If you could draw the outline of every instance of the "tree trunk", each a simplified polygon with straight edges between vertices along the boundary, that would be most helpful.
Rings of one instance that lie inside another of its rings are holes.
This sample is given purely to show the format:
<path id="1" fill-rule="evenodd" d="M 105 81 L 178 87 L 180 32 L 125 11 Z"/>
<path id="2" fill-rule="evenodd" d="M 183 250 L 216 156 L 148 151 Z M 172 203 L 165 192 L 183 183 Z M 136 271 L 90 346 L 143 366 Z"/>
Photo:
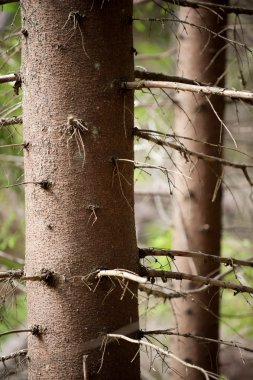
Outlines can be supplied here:
<path id="1" fill-rule="evenodd" d="M 127 0 L 116 1 L 50 0 L 21 0 L 23 24 L 22 72 L 23 89 L 24 137 L 26 143 L 25 162 L 26 200 L 26 274 L 32 275 L 44 269 L 54 272 L 57 280 L 51 283 L 27 281 L 28 301 L 28 324 L 42 326 L 42 335 L 29 337 L 29 379 L 111 379 L 139 379 L 139 357 L 135 346 L 127 343 L 117 342 L 102 345 L 104 334 L 123 328 L 122 334 L 138 328 L 137 287 L 125 290 L 116 282 L 102 280 L 98 283 L 93 277 L 81 279 L 99 268 L 123 268 L 138 272 L 138 257 L 134 223 L 133 200 L 133 164 L 117 162 L 116 157 L 133 160 L 133 95 L 131 91 L 123 92 L 118 90 L 117 79 L 133 80 L 132 27 L 127 18 L 132 16 L 132 2 Z M 88 355 L 85 365 L 87 374 L 83 374 L 83 355 Z"/>
<path id="2" fill-rule="evenodd" d="M 177 177 L 175 211 L 175 225 L 174 248 L 180 250 L 199 251 L 216 255 L 220 255 L 221 219 L 221 188 L 219 182 L 221 175 L 221 166 L 200 160 L 189 158 L 188 163 L 183 156 L 177 156 L 176 162 L 179 169 L 191 178 Z M 183 25 L 180 36 L 178 74 L 210 84 L 224 85 L 223 79 L 217 79 L 225 72 L 225 57 L 224 40 L 205 31 Z M 175 119 L 176 134 L 214 144 L 220 144 L 222 126 L 215 113 L 222 119 L 224 107 L 224 100 L 214 96 L 208 98 L 212 105 L 212 107 L 204 95 L 197 95 L 186 93 L 179 93 L 178 98 L 179 104 L 185 112 L 177 108 Z M 219 337 L 218 323 L 219 307 L 219 293 L 216 288 L 211 288 L 206 291 L 184 299 L 174 301 L 174 310 L 179 333 L 190 333 L 215 339 Z M 207 370 L 217 373 L 218 369 L 218 344 L 212 344 L 204 345 L 190 338 L 180 338 L 173 341 L 171 351 L 183 359 Z M 194 10 L 187 8 L 181 8 L 179 18 L 195 25 L 202 25 L 217 33 L 223 30 L 225 23 L 225 15 L 221 21 L 216 13 L 203 9 Z M 177 258 L 176 263 L 178 271 L 206 276 L 218 274 L 219 266 L 199 260 Z M 182 140 L 184 144 L 188 149 L 209 155 L 220 156 L 219 148 L 194 141 Z M 190 380 L 204 379 L 204 375 L 197 371 L 186 369 L 182 366 L 175 363 L 173 367 L 175 371 L 172 375 L 172 379 L 186 378 Z M 192 284 L 184 282 L 176 287 L 192 289 L 196 286 Z"/>

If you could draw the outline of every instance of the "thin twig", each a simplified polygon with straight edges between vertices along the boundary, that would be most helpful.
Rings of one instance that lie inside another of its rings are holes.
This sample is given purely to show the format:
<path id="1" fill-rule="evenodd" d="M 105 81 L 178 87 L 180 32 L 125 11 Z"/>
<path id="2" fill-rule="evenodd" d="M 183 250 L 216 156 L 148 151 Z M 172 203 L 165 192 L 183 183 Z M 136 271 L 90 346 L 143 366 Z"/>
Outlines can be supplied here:
<path id="1" fill-rule="evenodd" d="M 252 15 L 253 15 L 253 9 L 241 7 L 231 6 L 220 4 L 209 2 L 200 1 L 188 0 L 163 0 L 164 2 L 179 6 L 195 8 L 195 9 L 200 8 L 204 8 L 204 9 L 208 8 L 219 12 L 224 12 L 225 14 L 229 14 L 233 13 L 237 15 L 241 14 Z"/>
<path id="2" fill-rule="evenodd" d="M 210 379 L 209 378 L 208 373 L 203 369 L 202 368 L 195 365 L 189 363 L 179 358 L 171 352 L 155 345 L 151 343 L 139 340 L 133 339 L 124 335 L 116 334 L 107 334 L 107 337 L 110 338 L 117 339 L 115 340 L 121 339 L 131 343 L 136 344 L 140 346 L 144 346 L 153 349 L 163 355 L 171 358 L 177 361 L 185 366 L 185 367 L 194 369 L 199 371 L 204 374 L 206 380 Z"/>
<path id="3" fill-rule="evenodd" d="M 160 330 L 146 331 L 140 330 L 140 334 L 144 336 L 149 335 L 164 335 L 177 336 L 187 338 L 191 338 L 196 340 L 200 342 L 212 343 L 216 343 L 228 346 L 232 346 L 232 347 L 241 349 L 249 352 L 253 352 L 253 349 L 250 348 L 245 346 L 241 346 L 241 345 L 231 341 L 227 341 L 220 339 L 218 340 L 210 338 L 194 335 L 190 333 L 180 333 L 174 332 L 168 329 L 164 330 Z"/>
<path id="4" fill-rule="evenodd" d="M 210 142 L 201 140 L 194 138 L 188 136 L 178 135 L 174 133 L 165 133 L 157 130 L 145 129 L 141 129 L 135 128 L 143 133 L 146 133 L 152 135 L 157 135 L 161 136 L 164 140 L 167 138 L 171 138 L 175 140 L 176 141 L 181 139 L 195 142 L 208 146 L 218 148 L 219 150 L 224 149 L 233 151 L 241 154 L 253 160 L 253 156 L 250 155 L 246 153 L 235 148 L 228 147 L 224 145 L 212 143 Z"/>
<path id="5" fill-rule="evenodd" d="M 188 22 L 188 21 L 176 18 L 148 18 L 150 17 L 144 18 L 136 18 L 136 17 L 131 19 L 131 21 L 155 22 L 159 22 L 163 23 L 167 22 L 172 23 L 180 23 L 180 24 L 189 26 L 195 28 L 200 31 L 204 31 L 210 34 L 215 37 L 219 37 L 221 39 L 226 41 L 233 46 L 233 45 L 237 45 L 242 47 L 249 51 L 252 54 L 252 50 L 244 43 L 239 42 L 226 37 L 221 33 L 218 33 L 210 29 L 204 25 L 199 25 L 192 23 Z"/>
<path id="6" fill-rule="evenodd" d="M 23 269 L 16 269 L 18 270 L 13 270 L 1 271 L 0 274 L 0 282 L 1 280 L 14 279 L 18 279 L 24 281 L 40 281 L 47 280 L 50 274 L 49 271 L 42 271 L 44 272 L 39 274 L 33 275 L 28 276 L 30 275 L 25 274 Z"/>
<path id="7" fill-rule="evenodd" d="M 139 248 L 139 258 L 143 258 L 147 256 L 167 256 L 174 260 L 176 256 L 183 257 L 188 257 L 200 259 L 211 262 L 216 263 L 220 263 L 233 267 L 237 265 L 240 266 L 246 266 L 253 267 L 253 261 L 241 260 L 230 257 L 231 258 L 221 257 L 217 256 L 200 252 L 186 251 L 170 250 L 154 248 Z"/>
<path id="8" fill-rule="evenodd" d="M 4 118 L 0 119 L 0 128 L 4 126 L 9 126 L 18 124 L 22 124 L 23 121 L 21 116 L 14 116 L 16 117 Z"/>
<path id="9" fill-rule="evenodd" d="M 32 332 L 32 329 L 21 329 L 19 330 L 11 330 L 1 333 L 0 332 L 0 337 L 7 336 L 5 335 L 17 334 L 27 332 Z"/>
<path id="10" fill-rule="evenodd" d="M 17 351 L 4 356 L 1 356 L 0 358 L 0 362 L 4 362 L 8 360 L 16 358 L 22 356 L 26 356 L 28 352 L 28 350 L 27 349 L 24 349 Z"/>
<path id="11" fill-rule="evenodd" d="M 192 299 L 192 295 L 201 293 L 207 291 L 210 287 L 210 285 L 202 285 L 201 287 L 193 289 L 181 291 L 177 291 L 173 289 L 172 290 L 160 285 L 156 284 L 152 284 L 152 287 L 148 285 L 139 284 L 138 289 L 139 287 L 139 290 L 144 292 L 148 295 L 151 295 L 155 297 L 161 298 L 164 300 L 170 300 L 176 298 L 184 298 L 191 297 Z M 228 271 L 221 273 L 214 277 L 216 279 L 221 279 L 230 274 L 235 270 L 233 269 L 228 270 Z"/>
<path id="12" fill-rule="evenodd" d="M 167 146 L 173 149 L 178 151 L 184 155 L 184 157 L 191 156 L 197 157 L 197 158 L 208 162 L 219 163 L 224 166 L 228 166 L 242 170 L 246 179 L 250 185 L 253 186 L 253 183 L 248 174 L 247 169 L 249 168 L 253 168 L 253 164 L 236 163 L 219 157 L 207 155 L 203 153 L 193 151 L 188 149 L 182 145 L 171 142 L 155 137 L 148 133 L 142 131 L 137 128 L 134 128 L 134 135 L 152 142 L 158 145 L 163 146 Z"/>
<path id="13" fill-rule="evenodd" d="M 14 144 L 0 145 L 0 148 L 11 148 L 24 147 L 25 144 L 23 143 L 19 144 Z"/>
<path id="14" fill-rule="evenodd" d="M 177 76 L 172 76 L 161 73 L 152 72 L 141 70 L 136 70 L 134 71 L 135 77 L 136 79 L 147 80 L 158 81 L 162 81 L 175 82 L 188 84 L 206 86 L 208 85 L 199 81 L 186 78 Z"/>

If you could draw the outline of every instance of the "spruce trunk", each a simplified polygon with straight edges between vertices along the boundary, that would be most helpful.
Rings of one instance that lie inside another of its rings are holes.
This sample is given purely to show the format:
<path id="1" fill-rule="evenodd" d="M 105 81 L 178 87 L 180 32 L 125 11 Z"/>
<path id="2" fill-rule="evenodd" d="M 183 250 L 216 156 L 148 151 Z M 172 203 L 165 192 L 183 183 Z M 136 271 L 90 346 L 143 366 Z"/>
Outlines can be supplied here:
<path id="1" fill-rule="evenodd" d="M 190 157 L 186 163 L 186 158 L 178 155 L 176 162 L 179 170 L 189 178 L 178 176 L 176 193 L 175 212 L 175 225 L 174 248 L 178 250 L 199 251 L 220 256 L 221 222 L 221 205 L 222 195 L 220 183 L 222 169 L 219 164 L 213 164 Z M 176 111 L 175 122 L 176 134 L 188 137 L 193 140 L 182 140 L 183 144 L 190 150 L 220 157 L 221 153 L 219 147 L 207 144 L 222 144 L 222 131 L 223 127 L 219 118 L 223 119 L 224 100 L 218 97 L 192 94 L 182 92 L 178 95 L 179 107 Z M 225 59 L 225 42 L 219 37 L 194 27 L 182 25 L 179 43 L 178 75 L 193 79 L 209 84 L 224 85 Z M 215 339 L 219 339 L 219 291 L 215 287 L 208 290 L 173 302 L 177 326 L 180 333 L 189 333 Z M 171 348 L 172 352 L 187 362 L 197 365 L 209 371 L 218 373 L 218 344 L 208 344 L 204 345 L 193 339 L 187 338 L 179 338 L 174 340 Z M 219 18 L 217 13 L 201 8 L 197 10 L 182 7 L 179 14 L 179 18 L 195 25 L 201 25 L 217 33 L 221 33 L 226 24 L 224 14 Z M 199 259 L 176 258 L 176 266 L 178 271 L 206 276 L 213 276 L 219 274 L 219 267 L 216 263 L 211 264 Z M 198 371 L 188 369 L 174 362 L 172 379 L 203 380 L 204 376 Z M 178 289 L 186 288 L 192 289 L 197 286 L 184 281 L 177 285 Z M 204 141 L 201 144 L 195 140 Z"/>
<path id="2" fill-rule="evenodd" d="M 138 261 L 133 206 L 133 164 L 117 162 L 117 158 L 133 159 L 133 93 L 119 91 L 118 80 L 133 80 L 132 25 L 128 21 L 132 14 L 132 2 L 127 0 L 116 1 L 50 0 L 21 0 L 23 26 L 22 63 L 24 139 L 26 144 L 25 157 L 26 245 L 26 275 L 32 275 L 46 269 L 54 273 L 52 283 L 27 281 L 28 315 L 28 325 L 39 325 L 42 331 L 41 336 L 31 335 L 28 341 L 30 380 L 71 379 L 104 380 L 139 379 L 139 357 L 135 346 L 127 343 L 117 342 L 105 344 L 105 334 L 121 329 L 123 334 L 138 328 L 137 289 L 133 286 L 129 289 L 120 288 L 119 283 L 104 279 L 99 282 L 93 277 L 83 277 L 101 268 L 123 268 L 138 272 Z M 86 360 L 83 370 L 83 355 Z"/>

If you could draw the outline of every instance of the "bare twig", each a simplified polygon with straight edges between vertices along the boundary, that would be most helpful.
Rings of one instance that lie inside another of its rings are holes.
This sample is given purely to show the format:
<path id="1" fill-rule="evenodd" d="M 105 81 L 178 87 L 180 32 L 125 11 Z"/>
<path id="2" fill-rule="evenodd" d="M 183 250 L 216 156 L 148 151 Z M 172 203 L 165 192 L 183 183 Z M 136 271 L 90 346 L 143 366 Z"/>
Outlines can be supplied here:
<path id="1" fill-rule="evenodd" d="M 184 298 L 191 297 L 192 299 L 192 295 L 201 293 L 209 289 L 211 285 L 202 285 L 201 287 L 193 289 L 181 291 L 177 291 L 173 289 L 169 289 L 163 286 L 157 284 L 147 285 L 139 284 L 139 290 L 144 292 L 148 295 L 152 295 L 152 296 L 168 300 L 176 298 Z M 233 269 L 229 269 L 228 271 L 221 273 L 214 277 L 216 279 L 221 279 L 230 274 L 235 270 Z"/>
<path id="2" fill-rule="evenodd" d="M 136 79 L 146 80 L 159 81 L 163 81 L 174 82 L 190 84 L 195 85 L 207 86 L 207 84 L 198 81 L 177 76 L 172 76 L 161 73 L 152 72 L 141 70 L 135 70 L 134 74 Z"/>
<path id="3" fill-rule="evenodd" d="M 164 2 L 179 6 L 195 8 L 195 9 L 200 8 L 208 9 L 207 8 L 214 10 L 218 12 L 222 12 L 226 14 L 230 14 L 233 13 L 238 15 L 240 14 L 253 15 L 253 9 L 252 9 L 241 7 L 230 6 L 221 4 L 217 4 L 210 2 L 199 1 L 189 0 L 163 0 Z"/>
<path id="4" fill-rule="evenodd" d="M 125 89 L 140 90 L 144 88 L 156 88 L 158 89 L 167 88 L 179 91 L 184 91 L 208 95 L 214 95 L 233 98 L 234 99 L 248 100 L 253 101 L 253 92 L 249 91 L 241 91 L 212 86 L 202 86 L 190 84 L 176 82 L 160 81 L 153 81 L 149 80 L 145 81 L 127 82 L 121 82 L 120 88 Z"/>
<path id="5" fill-rule="evenodd" d="M 242 43 L 224 36 L 222 33 L 218 33 L 210 29 L 206 26 L 204 25 L 200 25 L 188 22 L 188 21 L 177 18 L 132 18 L 131 21 L 155 22 L 159 22 L 163 23 L 167 22 L 172 23 L 178 23 L 192 27 L 198 30 L 199 31 L 204 31 L 215 37 L 218 37 L 223 40 L 226 41 L 233 46 L 234 45 L 240 46 L 252 53 L 252 50 L 244 43 Z"/>
<path id="6" fill-rule="evenodd" d="M 180 333 L 174 332 L 168 329 L 166 330 L 162 330 L 144 331 L 140 330 L 140 334 L 144 336 L 149 335 L 165 335 L 176 336 L 195 339 L 200 342 L 212 343 L 216 343 L 241 349 L 245 351 L 252 352 L 253 352 L 253 349 L 241 345 L 231 341 L 226 341 L 221 339 L 217 340 L 216 339 L 208 338 L 191 334 L 192 333 Z"/>
<path id="7" fill-rule="evenodd" d="M 208 290 L 211 286 L 212 285 L 202 285 L 201 287 L 188 290 L 181 291 L 177 291 L 174 289 L 169 289 L 163 286 L 157 284 L 147 285 L 139 284 L 139 290 L 146 293 L 147 295 L 151 295 L 155 297 L 161 298 L 164 300 L 170 300 L 174 298 L 184 298 L 191 297 L 191 299 L 194 294 L 196 294 L 202 293 Z M 229 274 L 234 271 L 234 269 L 230 269 L 225 272 L 221 273 L 220 272 L 217 276 L 213 277 L 218 280 L 223 278 Z"/>
<path id="8" fill-rule="evenodd" d="M 32 329 L 21 329 L 19 330 L 11 330 L 1 333 L 0 332 L 0 337 L 7 336 L 5 335 L 17 334 L 27 332 L 32 332 Z"/>
<path id="9" fill-rule="evenodd" d="M 169 185 L 171 181 L 170 182 L 169 173 L 171 172 L 175 173 L 175 172 L 166 168 L 162 166 L 149 164 L 144 163 L 127 159 L 119 158 L 115 159 L 116 162 L 128 162 L 133 164 L 135 169 L 153 169 L 158 170 L 164 174 L 165 175 L 166 175 Z"/>
<path id="10" fill-rule="evenodd" d="M 224 166 L 227 166 L 243 170 L 244 175 L 250 186 L 253 186 L 253 183 L 248 174 L 247 169 L 249 168 L 253 168 L 253 164 L 236 163 L 219 157 L 207 155 L 203 153 L 192 151 L 188 149 L 181 144 L 180 145 L 172 142 L 166 141 L 162 139 L 155 137 L 148 133 L 142 131 L 137 128 L 134 128 L 134 132 L 135 136 L 137 136 L 152 142 L 158 145 L 163 146 L 167 146 L 173 149 L 178 151 L 184 155 L 184 157 L 191 156 L 197 157 L 197 158 L 208 162 L 219 163 Z"/>
<path id="11" fill-rule="evenodd" d="M 180 135 L 173 133 L 165 133 L 157 130 L 145 129 L 141 129 L 140 130 L 142 133 L 146 133 L 152 135 L 158 135 L 164 140 L 168 138 L 172 138 L 173 139 L 177 142 L 181 139 L 196 142 L 205 145 L 217 148 L 220 150 L 223 149 L 230 150 L 241 154 L 253 160 L 253 156 L 250 155 L 246 153 L 235 148 L 228 147 L 224 145 L 212 143 L 207 141 L 205 141 L 187 136 Z M 136 127 L 137 131 L 139 130 L 137 127 Z"/>
<path id="12" fill-rule="evenodd" d="M 160 285 L 153 284 L 152 287 L 147 285 L 141 284 L 139 284 L 138 289 L 143 292 L 145 292 L 147 296 L 151 295 L 158 298 L 162 298 L 164 300 L 170 300 L 176 298 L 185 298 L 193 294 L 197 293 L 201 293 L 206 290 L 209 286 L 210 285 L 206 285 L 199 288 L 188 291 L 181 291 L 169 290 L 163 286 L 158 286 Z"/>
<path id="13" fill-rule="evenodd" d="M 22 356 L 26 356 L 28 352 L 28 350 L 27 349 L 24 349 L 17 351 L 4 356 L 1 356 L 0 358 L 0 362 L 4 362 L 8 360 L 16 358 Z"/>
<path id="14" fill-rule="evenodd" d="M 189 363 L 179 358 L 171 352 L 155 345 L 149 342 L 133 339 L 124 335 L 116 334 L 107 334 L 107 337 L 110 338 L 117 339 L 115 340 L 121 339 L 131 343 L 136 344 L 140 346 L 148 347 L 155 350 L 156 352 L 173 359 L 184 365 L 184 366 L 188 368 L 192 368 L 199 371 L 203 373 L 206 380 L 208 380 L 209 379 L 208 372 L 203 369 L 202 368 L 195 365 Z M 214 373 L 215 378 L 217 378 Z"/>
<path id="15" fill-rule="evenodd" d="M 48 281 L 50 275 L 51 276 L 52 276 L 52 272 L 44 270 L 39 274 L 34 275 L 30 275 L 30 276 L 24 273 L 23 269 L 19 269 L 15 270 L 9 270 L 0 272 L 0 281 L 4 280 L 13 279 L 18 279 L 24 281 Z"/>
<path id="16" fill-rule="evenodd" d="M 23 121 L 21 116 L 14 116 L 16 117 L 4 118 L 0 119 L 0 128 L 4 126 L 9 126 L 18 124 L 22 124 Z"/>
<path id="17" fill-rule="evenodd" d="M 0 148 L 11 148 L 24 147 L 25 144 L 23 143 L 19 144 L 14 144 L 0 145 Z"/>
<path id="18" fill-rule="evenodd" d="M 171 250 L 152 248 L 140 248 L 139 251 L 139 258 L 143 258 L 147 256 L 167 256 L 174 260 L 176 256 L 183 257 L 188 257 L 200 259 L 211 262 L 216 263 L 220 263 L 233 267 L 237 265 L 240 266 L 246 266 L 253 267 L 253 261 L 241 260 L 233 258 L 220 257 L 215 255 L 208 254 L 200 252 Z"/>
<path id="19" fill-rule="evenodd" d="M 238 285 L 230 282 L 219 280 L 214 278 L 197 275 L 187 274 L 189 273 L 176 272 L 159 270 L 155 270 L 149 269 L 142 267 L 143 276 L 151 281 L 155 278 L 161 278 L 165 283 L 169 279 L 180 280 L 178 281 L 187 280 L 194 282 L 209 285 L 226 289 L 230 289 L 235 291 L 235 293 L 249 293 L 253 294 L 253 288 L 248 286 Z"/>

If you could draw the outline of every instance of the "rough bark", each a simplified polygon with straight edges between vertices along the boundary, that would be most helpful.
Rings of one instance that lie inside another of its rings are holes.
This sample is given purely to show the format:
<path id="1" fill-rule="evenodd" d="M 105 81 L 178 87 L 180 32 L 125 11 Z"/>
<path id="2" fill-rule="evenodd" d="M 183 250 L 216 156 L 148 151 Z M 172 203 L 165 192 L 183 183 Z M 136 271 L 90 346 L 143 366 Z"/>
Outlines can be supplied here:
<path id="1" fill-rule="evenodd" d="M 23 25 L 22 68 L 24 137 L 26 144 L 25 159 L 26 203 L 26 274 L 31 275 L 45 268 L 58 274 L 60 280 L 50 285 L 34 282 L 27 284 L 29 325 L 40 325 L 44 331 L 41 336 L 30 336 L 28 341 L 29 361 L 29 379 L 83 379 L 83 355 L 88 355 L 86 362 L 86 378 L 90 380 L 101 379 L 139 379 L 139 357 L 136 353 L 137 349 L 128 343 L 110 343 L 103 352 L 100 339 L 92 348 L 92 340 L 138 321 L 136 289 L 133 285 L 131 294 L 108 280 L 101 280 L 93 293 L 80 278 L 99 268 L 125 268 L 138 272 L 138 256 L 134 224 L 133 201 L 133 166 L 120 162 L 117 166 L 112 157 L 133 159 L 133 96 L 132 91 L 123 92 L 118 90 L 117 79 L 133 80 L 132 26 L 126 21 L 132 14 L 132 2 L 127 0 L 116 1 L 50 0 L 22 0 L 21 4 Z"/>
<path id="2" fill-rule="evenodd" d="M 186 162 L 186 157 L 178 156 L 176 162 L 181 171 L 191 178 L 177 179 L 177 184 L 175 211 L 175 227 L 174 248 L 180 250 L 194 250 L 219 255 L 220 251 L 221 223 L 221 187 L 218 187 L 221 174 L 221 168 L 219 164 L 213 164 L 189 157 L 189 162 Z M 184 27 L 180 35 L 180 42 L 178 74 L 210 84 L 224 85 L 222 78 L 217 84 L 217 79 L 223 74 L 225 67 L 225 53 L 223 40 L 191 27 Z M 177 324 L 180 333 L 192 333 L 209 338 L 218 339 L 219 335 L 218 325 L 219 303 L 219 293 L 216 289 L 212 288 L 206 292 L 187 298 L 173 301 Z M 177 107 L 175 119 L 175 129 L 178 134 L 211 143 L 217 144 L 221 143 L 221 124 L 204 95 L 180 93 L 177 98 L 185 113 Z M 174 341 L 170 350 L 181 358 L 212 372 L 218 372 L 218 348 L 217 344 L 202 345 L 192 340 L 181 338 Z M 179 15 L 180 19 L 187 19 L 190 23 L 202 25 L 216 32 L 220 32 L 225 27 L 225 18 L 219 19 L 216 13 L 203 9 L 195 10 L 187 8 L 182 8 Z M 208 263 L 204 261 L 184 258 L 177 258 L 176 263 L 178 271 L 206 276 L 215 273 L 219 270 L 219 265 L 215 263 Z M 200 372 L 188 370 L 175 363 L 172 379 L 186 378 L 190 380 L 201 380 L 205 377 Z M 184 144 L 188 149 L 214 156 L 221 156 L 218 148 L 190 141 Z M 220 118 L 223 118 L 224 100 L 210 95 L 209 99 Z M 191 288 L 196 286 L 185 281 L 179 285 Z M 217 57 L 213 60 L 217 53 Z"/>

